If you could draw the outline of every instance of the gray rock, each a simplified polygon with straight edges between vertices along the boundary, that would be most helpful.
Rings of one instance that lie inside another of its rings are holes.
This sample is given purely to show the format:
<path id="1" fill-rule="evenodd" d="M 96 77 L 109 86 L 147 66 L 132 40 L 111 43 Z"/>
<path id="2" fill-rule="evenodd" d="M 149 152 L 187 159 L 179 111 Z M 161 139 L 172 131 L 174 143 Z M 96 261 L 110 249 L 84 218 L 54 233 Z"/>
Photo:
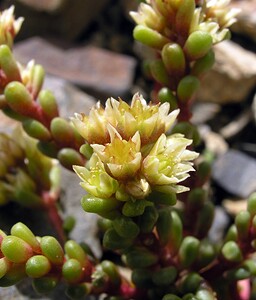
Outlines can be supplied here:
<path id="1" fill-rule="evenodd" d="M 212 70 L 208 72 L 202 80 L 202 84 L 196 97 L 199 101 L 220 103 L 221 104 L 244 101 L 255 87 L 256 81 L 256 54 L 246 50 L 240 46 L 230 41 L 225 41 L 215 46 L 215 50 L 216 62 Z"/>
<path id="2" fill-rule="evenodd" d="M 15 49 L 15 56 L 23 63 L 27 63 L 30 59 L 35 59 L 36 63 L 42 64 L 46 71 L 46 72 L 67 80 L 98 95 L 104 95 L 104 97 L 122 97 L 128 94 L 132 85 L 136 63 L 135 59 L 129 56 L 116 53 L 95 47 L 89 46 L 74 48 L 65 51 L 54 46 L 45 40 L 37 37 L 35 37 L 16 44 Z"/>
<path id="3" fill-rule="evenodd" d="M 228 192 L 238 197 L 242 198 L 246 198 L 252 193 L 256 191 L 256 159 L 249 157 L 251 156 L 246 155 L 241 152 L 234 150 L 229 150 L 224 154 L 219 157 L 215 162 L 213 166 L 213 179 L 224 189 Z"/>
<path id="4" fill-rule="evenodd" d="M 241 10 L 237 17 L 237 21 L 236 23 L 232 25 L 232 31 L 242 34 L 249 37 L 250 38 L 255 42 L 256 42 L 256 0 L 251 0 L 247 1 L 233 1 L 231 6 L 237 8 L 241 9 Z"/>

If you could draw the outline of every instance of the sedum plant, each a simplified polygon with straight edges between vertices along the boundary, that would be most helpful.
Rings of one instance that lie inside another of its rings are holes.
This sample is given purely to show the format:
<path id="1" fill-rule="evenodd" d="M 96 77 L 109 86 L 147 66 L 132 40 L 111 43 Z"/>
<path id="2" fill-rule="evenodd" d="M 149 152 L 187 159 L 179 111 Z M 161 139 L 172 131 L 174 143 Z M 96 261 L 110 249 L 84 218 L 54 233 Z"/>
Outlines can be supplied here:
<path id="1" fill-rule="evenodd" d="M 0 14 L 0 107 L 6 115 L 20 122 L 23 129 L 30 137 L 25 136 L 21 131 L 14 132 L 12 136 L 0 134 L 0 204 L 13 201 L 20 205 L 47 207 L 54 207 L 54 224 L 59 230 L 59 240 L 51 236 L 38 237 L 23 223 L 15 223 L 8 234 L 0 230 L 0 287 L 12 286 L 24 278 L 31 277 L 36 291 L 43 294 L 49 292 L 60 282 L 65 282 L 67 296 L 72 299 L 81 299 L 86 295 L 102 295 L 104 299 L 221 300 L 236 300 L 254 299 L 256 267 L 255 255 L 256 243 L 256 194 L 252 194 L 248 200 L 247 210 L 239 213 L 228 230 L 224 239 L 218 244 L 212 242 L 208 235 L 214 216 L 214 206 L 209 195 L 209 181 L 211 170 L 211 161 L 197 152 L 200 139 L 197 129 L 190 121 L 193 97 L 200 84 L 200 78 L 214 63 L 213 45 L 229 37 L 228 27 L 234 22 L 237 11 L 228 8 L 228 0 L 148 0 L 139 5 L 138 11 L 130 14 L 137 24 L 134 30 L 134 38 L 148 47 L 153 54 L 153 58 L 146 62 L 148 73 L 155 83 L 151 102 L 146 101 L 142 95 L 136 93 L 129 102 L 109 98 L 103 107 L 99 102 L 91 110 L 88 116 L 81 112 L 67 120 L 59 115 L 57 102 L 52 92 L 43 90 L 44 68 L 32 61 L 25 67 L 17 62 L 12 52 L 13 40 L 21 25 L 22 19 L 14 20 L 13 7 Z M 57 160 L 65 167 L 75 172 L 81 180 L 81 185 L 86 191 L 80 202 L 84 212 L 98 214 L 103 249 L 115 252 L 116 261 L 101 260 L 94 257 L 89 245 L 79 244 L 64 235 L 55 205 L 59 195 L 58 185 Z"/>

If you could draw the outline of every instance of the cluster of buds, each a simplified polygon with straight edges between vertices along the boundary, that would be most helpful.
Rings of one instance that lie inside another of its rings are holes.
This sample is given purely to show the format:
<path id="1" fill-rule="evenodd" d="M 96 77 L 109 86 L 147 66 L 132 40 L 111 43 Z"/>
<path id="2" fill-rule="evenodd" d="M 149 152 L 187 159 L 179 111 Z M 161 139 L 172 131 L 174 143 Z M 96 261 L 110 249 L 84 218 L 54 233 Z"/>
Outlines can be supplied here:
<path id="1" fill-rule="evenodd" d="M 26 135 L 20 128 L 16 128 L 11 135 L 0 133 L 0 205 L 4 205 L 10 201 L 14 201 L 24 206 L 31 207 L 44 207 L 45 205 L 44 201 L 45 197 L 54 199 L 54 203 L 59 197 L 59 169 L 56 161 L 45 156 L 37 149 L 35 140 Z"/>
<path id="2" fill-rule="evenodd" d="M 71 169 L 73 164 L 83 164 L 85 159 L 78 150 L 83 141 L 69 122 L 59 116 L 58 106 L 55 98 L 52 92 L 42 89 L 45 73 L 43 67 L 31 60 L 25 67 L 18 63 L 13 55 L 11 47 L 13 40 L 21 25 L 22 19 L 15 20 L 13 16 L 14 7 L 12 7 L 8 10 L 3 12 L 0 17 L 0 107 L 6 115 L 21 122 L 25 131 L 32 137 L 38 139 L 38 146 L 42 152 L 51 157 L 57 158 L 65 167 Z"/>
<path id="3" fill-rule="evenodd" d="M 200 85 L 199 78 L 201 75 L 211 68 L 214 62 L 214 53 L 212 49 L 213 45 L 229 37 L 229 32 L 228 28 L 234 21 L 238 11 L 228 7 L 229 1 L 223 0 L 202 1 L 190 0 L 185 1 L 175 0 L 147 0 L 146 3 L 141 3 L 137 12 L 130 12 L 137 25 L 134 30 L 134 38 L 144 44 L 154 49 L 156 53 L 156 58 L 149 61 L 149 71 L 151 76 L 158 84 L 156 89 L 157 97 L 160 101 L 169 101 L 174 108 L 178 106 L 182 109 L 181 114 L 181 119 L 188 119 L 187 102 L 190 101 Z"/>

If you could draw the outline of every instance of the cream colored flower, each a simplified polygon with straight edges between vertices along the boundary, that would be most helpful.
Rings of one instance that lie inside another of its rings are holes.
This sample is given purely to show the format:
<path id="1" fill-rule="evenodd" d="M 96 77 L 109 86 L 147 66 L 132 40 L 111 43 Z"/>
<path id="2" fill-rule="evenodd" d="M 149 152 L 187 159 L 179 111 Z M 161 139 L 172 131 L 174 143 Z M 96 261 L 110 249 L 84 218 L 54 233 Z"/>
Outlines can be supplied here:
<path id="1" fill-rule="evenodd" d="M 105 198 L 109 198 L 116 193 L 118 187 L 118 183 L 115 179 L 108 175 L 105 170 L 104 165 L 96 153 L 94 153 L 91 158 L 89 162 L 89 170 L 85 167 L 77 166 L 73 166 L 73 168 L 76 173 L 82 180 L 80 184 L 87 192 L 97 197 Z"/>
<path id="2" fill-rule="evenodd" d="M 14 6 L 9 7 L 11 8 L 5 10 L 1 13 L 0 14 L 0 45 L 6 44 L 7 45 L 11 48 L 13 44 L 13 41 L 20 29 L 24 19 L 21 17 L 16 20 L 14 18 Z"/>
<path id="3" fill-rule="evenodd" d="M 142 156 L 140 150 L 141 143 L 140 142 L 140 136 L 138 132 L 135 133 L 133 137 L 128 140 L 124 140 L 116 130 L 113 126 L 109 125 L 108 129 L 110 136 L 111 141 L 105 145 L 93 144 L 91 145 L 94 150 L 105 165 L 105 168 L 109 175 L 116 179 L 121 180 L 125 180 L 128 178 L 134 177 L 140 168 Z"/>
<path id="4" fill-rule="evenodd" d="M 178 186 L 178 183 L 185 180 L 190 175 L 187 173 L 194 170 L 191 160 L 195 159 L 198 155 L 197 153 L 186 149 L 192 142 L 191 140 L 184 138 L 184 136 L 180 134 L 174 134 L 168 137 L 166 135 L 162 134 L 151 150 L 147 157 L 143 160 L 142 172 L 145 177 L 151 186 L 164 186 L 166 185 L 171 187 L 173 191 L 177 192 L 181 192 L 187 190 L 187 188 Z"/>
<path id="5" fill-rule="evenodd" d="M 169 103 L 159 104 L 147 104 L 146 100 L 137 92 L 133 97 L 130 105 L 120 99 L 120 102 L 112 98 L 109 99 L 106 104 L 106 115 L 111 117 L 110 123 L 113 125 L 122 137 L 127 140 L 130 138 L 138 131 L 140 135 L 141 141 L 142 146 L 156 141 L 161 134 L 167 132 L 174 123 L 179 112 L 179 110 L 175 110 L 169 113 L 170 107 Z"/>
<path id="6" fill-rule="evenodd" d="M 71 118 L 72 121 L 77 130 L 82 137 L 90 144 L 96 143 L 99 144 L 104 144 L 108 142 L 110 138 L 109 135 L 107 128 L 108 122 L 109 124 L 107 117 L 106 119 L 104 108 L 100 105 L 99 101 L 91 110 L 88 117 L 83 114 L 80 114 L 76 113 L 74 118 Z"/>

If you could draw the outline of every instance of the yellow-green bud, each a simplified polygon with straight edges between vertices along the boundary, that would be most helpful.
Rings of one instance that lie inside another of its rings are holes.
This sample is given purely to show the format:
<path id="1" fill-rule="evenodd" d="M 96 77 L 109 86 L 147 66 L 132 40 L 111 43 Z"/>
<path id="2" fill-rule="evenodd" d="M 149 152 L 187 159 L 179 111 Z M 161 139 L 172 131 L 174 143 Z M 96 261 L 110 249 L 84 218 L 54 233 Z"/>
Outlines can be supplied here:
<path id="1" fill-rule="evenodd" d="M 33 251 L 31 246 L 21 238 L 14 236 L 5 236 L 1 244 L 1 250 L 5 257 L 10 261 L 16 263 L 23 263 L 27 261 L 33 254 Z"/>
<path id="2" fill-rule="evenodd" d="M 247 204 L 247 211 L 251 214 L 252 218 L 256 213 L 256 192 L 255 192 L 253 193 L 252 193 L 248 199 Z"/>
<path id="3" fill-rule="evenodd" d="M 158 49 L 162 49 L 162 48 L 165 44 L 169 42 L 169 40 L 158 32 L 143 25 L 137 25 L 134 30 L 133 35 L 135 39 L 144 44 L 150 47 Z"/>
<path id="4" fill-rule="evenodd" d="M 38 241 L 32 231 L 24 224 L 20 222 L 17 222 L 11 229 L 11 235 L 15 236 L 20 238 L 29 244 L 32 248 L 34 252 L 39 253 L 40 251 L 40 245 Z"/>
<path id="5" fill-rule="evenodd" d="M 177 92 L 178 99 L 183 102 L 186 102 L 190 100 L 198 89 L 200 85 L 200 82 L 196 77 L 189 75 L 181 79 L 178 85 Z"/>
<path id="6" fill-rule="evenodd" d="M 103 271 L 108 275 L 111 282 L 113 284 L 116 286 L 119 286 L 121 282 L 120 275 L 117 269 L 117 268 L 113 262 L 106 260 L 105 260 L 101 262 L 101 266 Z"/>
<path id="7" fill-rule="evenodd" d="M 95 213 L 100 215 L 106 212 L 109 212 L 115 210 L 120 204 L 120 202 L 114 199 L 107 199 L 95 197 L 91 195 L 85 195 L 81 200 L 81 204 L 83 209 L 87 212 Z"/>
<path id="8" fill-rule="evenodd" d="M 176 15 L 175 24 L 175 28 L 177 32 L 177 34 L 181 36 L 186 37 L 189 32 L 191 23 L 194 15 L 195 9 L 195 0 L 187 0 L 185 1 L 179 1 L 178 10 Z"/>
<path id="9" fill-rule="evenodd" d="M 86 264 L 87 260 L 87 256 L 83 249 L 79 244 L 72 240 L 70 240 L 66 242 L 64 246 L 65 252 L 66 254 L 70 259 L 73 258 L 79 261 L 82 266 L 83 266 Z"/>
<path id="10" fill-rule="evenodd" d="M 248 238 L 249 234 L 251 219 L 250 213 L 247 211 L 242 211 L 236 216 L 235 220 L 235 224 L 237 228 L 238 236 L 238 238 L 242 240 L 246 240 Z"/>
<path id="11" fill-rule="evenodd" d="M 170 89 L 166 87 L 162 87 L 158 93 L 158 98 L 161 103 L 168 102 L 170 105 L 170 109 L 171 111 L 178 108 L 177 100 L 176 98 Z"/>
<path id="12" fill-rule="evenodd" d="M 168 286 L 174 282 L 176 278 L 178 273 L 176 268 L 172 266 L 168 267 L 162 268 L 161 269 L 153 273 L 152 280 L 155 285 L 160 286 Z"/>
<path id="13" fill-rule="evenodd" d="M 55 142 L 52 141 L 52 142 L 39 141 L 37 147 L 38 145 L 38 148 L 41 152 L 47 156 L 52 158 L 56 158 L 57 156 L 58 150 L 56 145 Z"/>
<path id="14" fill-rule="evenodd" d="M 161 53 L 164 64 L 166 69 L 170 75 L 177 76 L 181 76 L 184 74 L 186 65 L 185 57 L 182 49 L 179 44 L 171 43 L 167 43 L 163 48 Z"/>
<path id="15" fill-rule="evenodd" d="M 62 265 L 64 260 L 64 253 L 62 248 L 58 241 L 54 237 L 50 236 L 45 236 L 41 238 L 40 245 L 42 250 L 42 254 L 47 257 L 50 261 L 51 262 L 56 265 Z"/>
<path id="16" fill-rule="evenodd" d="M 32 116 L 35 105 L 35 104 L 31 95 L 23 84 L 19 82 L 15 81 L 13 81 L 6 86 L 5 90 L 5 94 L 6 100 L 9 106 L 16 112 L 22 115 L 27 116 Z"/>
<path id="17" fill-rule="evenodd" d="M 32 70 L 31 79 L 30 86 L 31 84 L 31 92 L 34 98 L 35 99 L 36 99 L 42 87 L 45 75 L 45 73 L 44 68 L 40 65 L 34 65 Z"/>
<path id="18" fill-rule="evenodd" d="M 8 82 L 15 81 L 21 81 L 21 78 L 19 69 L 15 59 L 14 58 L 10 49 L 7 45 L 1 45 L 0 48 L 0 67 L 4 72 L 7 78 Z"/>
<path id="19" fill-rule="evenodd" d="M 125 249 L 131 246 L 133 242 L 133 240 L 131 239 L 123 238 L 117 234 L 115 230 L 111 228 L 106 231 L 103 238 L 103 246 L 108 249 L 114 250 L 121 249 Z"/>
<path id="20" fill-rule="evenodd" d="M 123 216 L 122 216 L 115 218 L 113 221 L 113 226 L 116 231 L 120 236 L 124 238 L 133 239 L 138 235 L 140 230 L 137 224 L 130 218 Z"/>
<path id="21" fill-rule="evenodd" d="M 132 282 L 137 286 L 135 287 L 142 288 L 150 288 L 152 285 L 152 273 L 150 270 L 144 269 L 136 269 L 132 271 Z"/>
<path id="22" fill-rule="evenodd" d="M 47 128 L 41 123 L 38 121 L 31 119 L 27 119 L 22 122 L 23 128 L 28 135 L 36 139 L 43 141 L 47 141 L 51 140 L 51 134 Z"/>
<path id="23" fill-rule="evenodd" d="M 26 272 L 29 277 L 35 278 L 39 278 L 44 276 L 49 272 L 51 268 L 51 264 L 49 260 L 45 256 L 41 255 L 36 255 L 32 257 L 26 262 Z"/>
<path id="24" fill-rule="evenodd" d="M 169 86 L 170 85 L 170 81 L 171 79 L 167 72 L 167 71 L 162 60 L 155 60 L 150 63 L 150 70 L 153 77 L 156 81 L 165 86 Z"/>
<path id="25" fill-rule="evenodd" d="M 44 112 L 45 115 L 51 120 L 59 115 L 57 102 L 56 101 L 55 97 L 51 91 L 47 90 L 44 90 L 39 93 L 39 102 L 41 107 Z"/>
<path id="26" fill-rule="evenodd" d="M 70 259 L 69 259 L 63 264 L 62 269 L 62 273 L 64 278 L 69 282 L 77 282 L 80 280 L 81 280 L 83 273 L 83 269 L 81 263 L 77 260 L 73 258 L 72 258 Z"/>
<path id="27" fill-rule="evenodd" d="M 73 285 L 69 286 L 66 291 L 66 295 L 71 299 L 77 299 L 77 300 L 81 299 L 87 294 L 88 290 L 85 284 L 76 285 L 78 284 L 74 285 L 73 287 Z"/>
<path id="28" fill-rule="evenodd" d="M 134 201 L 131 200 L 126 202 L 125 203 L 123 207 L 122 210 L 123 215 L 129 217 L 134 217 L 139 216 L 143 214 L 145 209 L 147 206 L 151 206 L 153 205 L 152 202 L 147 201 L 142 199 Z"/>
<path id="29" fill-rule="evenodd" d="M 11 267 L 11 262 L 5 257 L 1 258 L 0 259 L 0 279 L 8 272 Z"/>
<path id="30" fill-rule="evenodd" d="M 229 241 L 225 243 L 221 250 L 221 252 L 223 256 L 226 260 L 230 262 L 234 262 L 237 263 L 242 261 L 243 257 L 242 253 L 237 243 L 233 241 Z"/>
<path id="31" fill-rule="evenodd" d="M 144 268 L 149 267 L 157 263 L 158 261 L 158 256 L 145 248 L 136 247 L 138 248 L 134 248 L 127 252 L 125 256 L 126 257 L 126 261 L 129 267 L 133 268 L 131 269 L 138 268 Z"/>
<path id="32" fill-rule="evenodd" d="M 70 170 L 72 170 L 73 165 L 83 165 L 84 162 L 82 157 L 79 152 L 71 148 L 62 148 L 58 153 L 57 157 L 60 163 L 65 167 Z"/>
<path id="33" fill-rule="evenodd" d="M 10 268 L 5 275 L 1 278 L 0 279 L 0 287 L 8 287 L 17 284 L 18 282 L 26 277 L 25 269 L 25 265 L 23 263 L 20 263 L 16 264 L 12 264 Z"/>
<path id="34" fill-rule="evenodd" d="M 53 137 L 58 143 L 62 144 L 67 145 L 73 142 L 74 140 L 74 136 L 73 129 L 68 121 L 60 117 L 55 117 L 51 122 L 50 129 Z"/>
<path id="35" fill-rule="evenodd" d="M 210 34 L 206 32 L 202 31 L 193 31 L 189 36 L 186 42 L 184 47 L 184 51 L 187 57 L 190 61 L 193 61 L 203 57 L 204 56 L 208 53 L 212 46 L 212 38 Z"/>
<path id="36" fill-rule="evenodd" d="M 159 216 L 158 211 L 155 207 L 156 206 L 148 206 L 150 207 L 146 207 L 144 212 L 139 218 L 139 227 L 141 232 L 144 233 L 148 233 L 152 231 L 157 221 L 158 217 Z"/>
<path id="37" fill-rule="evenodd" d="M 201 209 L 198 214 L 197 219 L 195 226 L 195 235 L 200 238 L 202 238 L 206 236 L 208 232 L 211 227 L 214 218 L 214 214 L 215 208 L 213 203 L 209 201 L 207 201 Z"/>
<path id="38" fill-rule="evenodd" d="M 195 62 L 191 70 L 191 75 L 197 76 L 197 77 L 210 70 L 214 64 L 215 60 L 215 55 L 213 50 L 211 49 L 207 54 L 195 61 Z"/>
<path id="39" fill-rule="evenodd" d="M 194 262 L 197 256 L 199 250 L 199 246 L 200 244 L 199 240 L 194 237 L 190 236 L 188 236 L 184 238 L 181 244 L 180 248 L 178 252 L 179 261 L 182 268 L 187 268 L 191 266 Z"/>
<path id="40" fill-rule="evenodd" d="M 173 294 L 167 294 L 161 299 L 164 300 L 183 300 L 181 298 Z"/>
<path id="41" fill-rule="evenodd" d="M 186 294 L 187 293 L 192 293 L 196 292 L 196 291 L 199 287 L 203 279 L 198 273 L 192 272 L 193 273 L 188 273 L 183 279 L 181 283 L 181 289 L 182 293 Z"/>

